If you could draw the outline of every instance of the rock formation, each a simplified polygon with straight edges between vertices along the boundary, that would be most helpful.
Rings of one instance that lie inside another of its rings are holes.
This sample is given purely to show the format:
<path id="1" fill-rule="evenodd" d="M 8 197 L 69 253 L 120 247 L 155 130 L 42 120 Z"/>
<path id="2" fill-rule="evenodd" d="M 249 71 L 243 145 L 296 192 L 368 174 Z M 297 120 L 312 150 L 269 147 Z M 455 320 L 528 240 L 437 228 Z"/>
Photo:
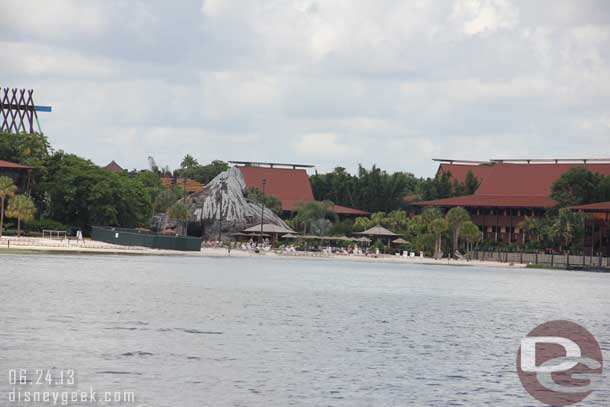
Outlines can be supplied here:
<path id="1" fill-rule="evenodd" d="M 261 223 L 261 205 L 247 199 L 244 193 L 246 186 L 241 172 L 237 167 L 233 167 L 228 170 L 219 174 L 201 190 L 190 195 L 179 201 L 187 207 L 190 213 L 189 230 L 198 225 L 203 226 L 203 235 L 207 238 L 217 239 L 219 232 L 225 237 L 230 233 L 240 232 L 244 229 Z M 269 209 L 265 207 L 263 223 L 269 223 L 287 227 L 284 221 Z M 170 220 L 166 214 L 161 222 L 163 229 L 182 229 L 175 220 Z"/>

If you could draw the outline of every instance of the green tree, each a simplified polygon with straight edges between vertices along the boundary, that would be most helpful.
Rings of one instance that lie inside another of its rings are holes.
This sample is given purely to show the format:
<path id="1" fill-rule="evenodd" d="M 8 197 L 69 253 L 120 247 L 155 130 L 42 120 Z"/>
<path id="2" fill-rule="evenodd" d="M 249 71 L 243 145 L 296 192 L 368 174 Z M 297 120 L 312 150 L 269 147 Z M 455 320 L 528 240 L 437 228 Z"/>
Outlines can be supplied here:
<path id="1" fill-rule="evenodd" d="M 46 165 L 46 173 L 43 183 L 48 201 L 48 207 L 46 216 L 67 225 L 77 226 L 86 231 L 90 229 L 90 225 L 103 225 L 127 227 L 144 226 L 149 225 L 152 207 L 150 192 L 140 180 L 130 178 L 125 174 L 118 174 L 107 171 L 97 166 L 90 161 L 77 156 L 59 151 L 49 158 Z"/>
<path id="2" fill-rule="evenodd" d="M 570 246 L 576 238 L 582 236 L 584 232 L 585 216 L 581 213 L 576 213 L 567 208 L 561 208 L 559 211 L 554 221 L 550 227 L 550 236 L 559 243 L 560 251 L 569 250 Z"/>
<path id="3" fill-rule="evenodd" d="M 470 171 L 467 171 L 463 185 L 464 191 L 464 195 L 470 195 L 475 193 L 478 188 L 480 184 L 479 180 L 475 177 L 473 172 L 469 170 Z"/>
<path id="4" fill-rule="evenodd" d="M 199 162 L 189 154 L 187 154 L 183 159 L 181 162 L 181 168 L 184 169 L 190 169 L 195 168 L 199 166 Z"/>
<path id="5" fill-rule="evenodd" d="M 433 220 L 430 224 L 430 231 L 435 235 L 435 240 L 434 256 L 437 260 L 442 257 L 442 234 L 446 232 L 449 226 L 447 220 L 443 218 L 438 218 Z"/>
<path id="6" fill-rule="evenodd" d="M 370 170 L 360 166 L 356 175 L 351 175 L 342 167 L 335 168 L 333 172 L 325 174 L 318 174 L 310 176 L 310 181 L 315 198 L 320 201 L 329 200 L 337 204 L 365 210 L 372 212 L 389 212 L 400 208 L 404 205 L 402 197 L 415 192 L 419 181 L 412 174 L 403 172 L 389 173 L 373 165 Z"/>
<path id="7" fill-rule="evenodd" d="M 180 169 L 174 171 L 174 175 L 178 177 L 183 177 L 192 179 L 201 183 L 206 184 L 215 177 L 222 172 L 228 170 L 229 166 L 226 162 L 219 160 L 215 160 L 206 165 L 199 164 L 198 160 L 197 160 L 188 154 L 182 160 Z"/>
<path id="8" fill-rule="evenodd" d="M 452 238 L 453 248 L 451 256 L 455 257 L 458 250 L 459 241 L 460 233 L 462 227 L 464 223 L 471 221 L 468 212 L 464 208 L 460 207 L 454 207 L 449 210 L 446 215 L 446 218 L 449 228 L 452 233 Z"/>
<path id="9" fill-rule="evenodd" d="M 461 227 L 461 234 L 466 240 L 467 244 L 467 248 L 469 251 L 472 250 L 472 245 L 479 242 L 482 238 L 482 236 L 478 226 L 471 221 L 466 221 L 468 222 L 463 223 Z"/>
<path id="10" fill-rule="evenodd" d="M 282 215 L 282 205 L 280 200 L 273 196 L 268 194 L 263 195 L 259 189 L 255 187 L 247 187 L 245 193 L 246 198 L 258 204 L 264 204 L 265 208 L 269 209 L 273 212 L 278 215 Z"/>
<path id="11" fill-rule="evenodd" d="M 6 199 L 14 196 L 16 192 L 16 187 L 13 182 L 11 178 L 4 176 L 0 177 L 0 236 L 1 238 L 3 233 L 4 219 L 5 205 Z"/>
<path id="12" fill-rule="evenodd" d="M 17 133 L 0 132 L 0 160 L 5 160 L 31 166 L 32 170 L 30 176 L 30 195 L 38 208 L 42 211 L 46 204 L 45 190 L 41 183 L 46 173 L 46 162 L 51 151 L 51 148 L 47 138 L 41 133 Z"/>
<path id="13" fill-rule="evenodd" d="M 441 199 L 458 196 L 469 195 L 475 193 L 480 184 L 479 180 L 474 175 L 473 171 L 468 171 L 463 182 L 461 182 L 453 178 L 451 172 L 447 171 L 439 174 L 433 178 L 421 180 L 418 191 L 422 197 L 423 200 L 430 200 Z"/>
<path id="14" fill-rule="evenodd" d="M 153 210 L 157 213 L 163 213 L 167 211 L 170 207 L 183 197 L 183 191 L 174 185 L 170 187 L 163 187 L 159 192 L 154 199 L 153 204 Z"/>
<path id="15" fill-rule="evenodd" d="M 42 133 L 18 133 L 0 132 L 0 159 L 36 167 L 42 165 L 49 155 L 50 147 L 48 140 Z"/>
<path id="16" fill-rule="evenodd" d="M 518 227 L 525 233 L 524 236 L 527 235 L 529 239 L 533 239 L 536 242 L 540 242 L 542 239 L 542 219 L 533 217 L 526 216 L 520 223 L 519 221 Z"/>
<path id="17" fill-rule="evenodd" d="M 599 194 L 599 187 L 603 177 L 600 174 L 594 173 L 583 167 L 576 167 L 570 169 L 561 175 L 553 184 L 551 190 L 551 197 L 558 202 L 561 207 L 568 206 L 585 204 L 595 202 Z"/>
<path id="18" fill-rule="evenodd" d="M 30 198 L 25 195 L 18 195 L 11 199 L 7 208 L 6 213 L 8 217 L 17 219 L 17 232 L 18 238 L 21 234 L 21 224 L 22 222 L 26 223 L 32 220 L 36 212 L 35 206 L 33 202 Z"/>
<path id="19" fill-rule="evenodd" d="M 311 201 L 309 202 L 303 202 L 298 204 L 296 208 L 296 213 L 294 219 L 295 224 L 300 226 L 305 233 L 311 232 L 312 223 L 321 219 L 325 219 L 329 216 L 337 216 L 330 209 L 335 205 L 329 201 L 317 202 L 319 201 Z"/>

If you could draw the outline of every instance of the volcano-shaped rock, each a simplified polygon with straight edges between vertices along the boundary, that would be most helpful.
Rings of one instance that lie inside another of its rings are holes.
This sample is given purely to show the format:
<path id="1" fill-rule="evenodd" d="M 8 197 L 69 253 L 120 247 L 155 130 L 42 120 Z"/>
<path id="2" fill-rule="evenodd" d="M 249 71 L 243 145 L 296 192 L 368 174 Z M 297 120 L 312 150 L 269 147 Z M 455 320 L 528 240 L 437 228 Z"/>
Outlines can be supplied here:
<path id="1" fill-rule="evenodd" d="M 209 238 L 218 238 L 220 227 L 222 235 L 239 232 L 247 228 L 261 223 L 261 205 L 245 198 L 245 190 L 246 186 L 241 172 L 237 167 L 233 167 L 228 170 L 219 174 L 202 189 L 179 201 L 188 208 L 190 215 L 189 223 L 203 225 L 203 236 Z M 269 223 L 286 227 L 285 222 L 269 209 L 265 208 L 263 215 L 263 223 Z M 166 215 L 162 228 L 169 229 L 180 228 L 176 221 L 171 220 Z"/>

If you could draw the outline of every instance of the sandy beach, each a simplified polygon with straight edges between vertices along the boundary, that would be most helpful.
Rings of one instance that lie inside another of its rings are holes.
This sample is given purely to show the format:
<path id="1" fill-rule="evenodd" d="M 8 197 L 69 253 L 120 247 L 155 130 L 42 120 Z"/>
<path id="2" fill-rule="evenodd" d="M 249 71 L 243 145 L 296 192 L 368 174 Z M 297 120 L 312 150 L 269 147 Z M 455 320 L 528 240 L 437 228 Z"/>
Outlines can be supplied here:
<path id="1" fill-rule="evenodd" d="M 255 258 L 260 257 L 282 259 L 294 259 L 351 261 L 374 262 L 385 262 L 414 264 L 464 266 L 522 268 L 528 266 L 524 264 L 499 262 L 490 261 L 442 259 L 438 260 L 428 257 L 405 257 L 389 255 L 380 255 L 376 256 L 329 254 L 318 252 L 283 252 L 271 250 L 257 253 L 251 250 L 233 249 L 229 253 L 226 248 L 214 247 L 203 247 L 201 252 L 191 252 L 153 249 L 142 247 L 122 246 L 86 239 L 82 241 L 23 237 L 19 238 L 13 237 L 2 237 L 0 241 L 0 254 L 8 252 L 15 253 L 57 253 L 131 255 L 161 255 L 184 256 L 229 257 L 246 257 Z"/>

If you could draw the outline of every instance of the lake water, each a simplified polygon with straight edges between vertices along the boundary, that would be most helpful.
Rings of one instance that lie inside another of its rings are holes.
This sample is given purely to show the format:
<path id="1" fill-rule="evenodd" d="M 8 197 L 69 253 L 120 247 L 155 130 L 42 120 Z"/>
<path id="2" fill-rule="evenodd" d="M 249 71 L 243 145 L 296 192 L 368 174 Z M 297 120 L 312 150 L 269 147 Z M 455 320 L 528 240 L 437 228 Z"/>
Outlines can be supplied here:
<path id="1" fill-rule="evenodd" d="M 490 405 L 515 406 L 540 405 L 525 393 L 514 370 L 520 338 L 543 321 L 568 318 L 585 326 L 601 342 L 607 367 L 610 360 L 610 275 L 580 272 L 435 266 L 296 259 L 46 255 L 5 255 L 0 255 L 0 378 L 1 406 L 20 405 L 8 403 L 10 369 L 27 369 L 28 384 L 17 387 L 22 391 L 39 391 L 47 385 L 35 383 L 34 369 L 53 369 L 53 376 L 74 368 L 77 383 L 51 386 L 55 390 L 135 391 L 136 402 L 106 404 L 116 406 L 484 406 Z M 610 395 L 607 375 L 602 389 L 587 398 L 583 406 L 608 406 Z"/>

